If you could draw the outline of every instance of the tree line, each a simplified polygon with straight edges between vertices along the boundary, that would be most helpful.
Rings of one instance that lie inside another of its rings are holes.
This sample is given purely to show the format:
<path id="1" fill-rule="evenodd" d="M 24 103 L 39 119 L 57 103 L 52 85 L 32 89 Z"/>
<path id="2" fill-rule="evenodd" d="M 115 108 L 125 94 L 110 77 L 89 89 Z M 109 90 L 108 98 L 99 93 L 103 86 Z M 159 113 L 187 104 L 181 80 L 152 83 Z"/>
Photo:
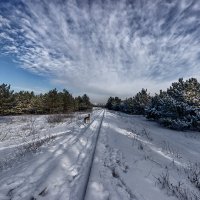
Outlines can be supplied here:
<path id="1" fill-rule="evenodd" d="M 33 92 L 25 91 L 15 92 L 11 90 L 11 86 L 4 83 L 0 85 L 0 115 L 7 115 L 30 114 L 50 114 L 67 113 L 76 111 L 80 111 L 87 110 L 92 108 L 92 105 L 88 96 L 85 94 L 82 96 L 74 97 L 65 89 L 61 92 L 56 89 L 51 90 L 44 94 L 41 94 L 37 95 Z"/>
<path id="2" fill-rule="evenodd" d="M 191 78 L 185 81 L 181 78 L 176 82 L 172 83 L 172 85 L 165 91 L 160 90 L 160 92 L 152 97 L 144 88 L 133 97 L 123 100 L 117 97 L 110 97 L 106 103 L 106 107 L 111 110 L 119 111 L 131 114 L 145 115 L 149 119 L 157 121 L 161 124 L 167 127 L 178 130 L 196 130 L 200 131 L 200 83 L 195 78 Z"/>

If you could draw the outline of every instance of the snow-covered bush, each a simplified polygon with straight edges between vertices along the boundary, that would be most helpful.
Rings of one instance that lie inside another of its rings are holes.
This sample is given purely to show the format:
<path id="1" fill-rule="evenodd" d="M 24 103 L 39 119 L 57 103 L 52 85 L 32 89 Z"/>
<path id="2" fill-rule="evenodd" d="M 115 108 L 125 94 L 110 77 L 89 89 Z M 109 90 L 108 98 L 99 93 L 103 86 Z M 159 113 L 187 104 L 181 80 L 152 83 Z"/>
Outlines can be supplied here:
<path id="1" fill-rule="evenodd" d="M 160 93 L 155 95 L 152 99 L 150 106 L 146 110 L 146 116 L 148 119 L 152 119 L 157 121 L 163 125 L 170 128 L 177 130 L 185 130 L 189 129 L 194 130 L 200 130 L 200 101 L 199 97 L 200 93 L 200 85 L 196 79 L 190 79 L 184 82 L 182 78 L 176 83 L 172 83 L 172 85 L 166 92 L 161 90 Z"/>
<path id="2" fill-rule="evenodd" d="M 134 97 L 128 98 L 124 100 L 119 99 L 121 98 L 115 97 L 110 97 L 107 102 L 106 104 L 106 108 L 107 108 L 110 110 L 120 111 L 126 113 L 130 114 L 143 115 L 145 114 L 145 109 L 148 104 L 149 106 L 149 104 L 151 100 L 150 94 L 148 93 L 146 89 L 142 89 L 141 91 L 137 93 Z"/>
<path id="3" fill-rule="evenodd" d="M 180 131 L 185 130 L 186 130 L 190 128 L 191 127 L 191 123 L 183 120 L 177 119 L 176 120 L 172 120 L 172 122 L 170 128 L 177 130 L 182 130 Z"/>
<path id="4" fill-rule="evenodd" d="M 59 123 L 63 122 L 66 118 L 72 118 L 73 116 L 69 114 L 54 114 L 52 115 L 48 115 L 46 118 L 46 119 L 48 123 Z"/>

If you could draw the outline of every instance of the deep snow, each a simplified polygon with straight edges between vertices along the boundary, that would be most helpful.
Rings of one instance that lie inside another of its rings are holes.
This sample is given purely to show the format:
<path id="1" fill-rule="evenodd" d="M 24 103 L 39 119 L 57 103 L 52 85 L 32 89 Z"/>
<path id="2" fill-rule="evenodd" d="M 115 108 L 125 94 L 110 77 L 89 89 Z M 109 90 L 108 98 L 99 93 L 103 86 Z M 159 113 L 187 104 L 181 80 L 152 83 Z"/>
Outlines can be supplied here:
<path id="1" fill-rule="evenodd" d="M 0 200 L 6 200 L 11 199 L 15 200 L 46 199 L 50 200 L 65 199 L 75 200 L 79 199 L 94 200 L 103 199 L 116 200 L 120 199 L 157 200 L 173 200 L 182 198 L 185 191 L 191 200 L 196 198 L 200 200 L 200 189 L 193 183 L 189 180 L 191 173 L 194 169 L 199 170 L 200 156 L 200 133 L 196 132 L 178 132 L 164 128 L 154 122 L 147 121 L 144 117 L 138 116 L 132 116 L 120 113 L 101 110 L 93 110 L 90 124 L 84 124 L 83 121 L 84 114 L 78 113 L 72 118 L 66 119 L 63 123 L 53 124 L 48 124 L 45 116 L 1 117 L 0 122 L 1 139 L 0 144 Z M 167 184 L 162 185 L 159 181 L 162 177 L 169 177 L 167 179 L 172 186 L 168 187 Z M 174 192 L 170 189 L 177 186 L 178 190 Z M 97 145 L 95 150 L 95 142 L 99 133 Z M 32 148 L 33 144 L 39 145 L 36 148 Z M 92 161 L 92 157 L 94 150 L 94 161 Z M 92 163 L 91 172 L 90 165 Z"/>

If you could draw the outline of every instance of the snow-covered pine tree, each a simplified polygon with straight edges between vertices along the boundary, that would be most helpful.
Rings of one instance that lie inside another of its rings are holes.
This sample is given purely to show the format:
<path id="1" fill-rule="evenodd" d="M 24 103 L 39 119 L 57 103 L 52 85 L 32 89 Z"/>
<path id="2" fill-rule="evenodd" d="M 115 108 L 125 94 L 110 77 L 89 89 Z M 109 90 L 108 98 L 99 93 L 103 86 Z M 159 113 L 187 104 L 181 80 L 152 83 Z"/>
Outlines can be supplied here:
<path id="1" fill-rule="evenodd" d="M 160 91 L 160 94 L 155 95 L 152 99 L 150 106 L 146 110 L 146 114 L 147 118 L 157 120 L 165 126 L 175 129 L 180 130 L 191 129 L 196 130 L 200 130 L 200 106 L 199 101 L 200 89 L 199 91 L 200 86 L 196 79 L 193 78 L 183 82 L 183 79 L 179 79 L 178 82 L 172 83 L 172 85 L 166 92 Z"/>

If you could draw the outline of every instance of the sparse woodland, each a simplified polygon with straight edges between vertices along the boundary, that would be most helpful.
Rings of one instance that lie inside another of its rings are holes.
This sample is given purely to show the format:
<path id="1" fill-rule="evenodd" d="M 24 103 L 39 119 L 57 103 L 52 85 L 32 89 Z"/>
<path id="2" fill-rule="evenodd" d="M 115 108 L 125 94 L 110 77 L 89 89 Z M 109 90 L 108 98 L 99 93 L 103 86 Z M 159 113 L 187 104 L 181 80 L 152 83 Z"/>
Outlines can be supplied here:
<path id="1" fill-rule="evenodd" d="M 155 120 L 167 127 L 177 130 L 196 130 L 200 131 L 200 83 L 195 78 L 191 78 L 185 81 L 181 78 L 176 82 L 172 83 L 172 85 L 165 91 L 160 90 L 160 94 L 155 94 L 155 96 L 150 96 L 150 94 L 144 89 L 133 97 L 125 100 L 121 100 L 120 98 L 116 97 L 110 97 L 107 102 L 106 107 L 111 110 L 119 111 L 124 112 L 130 114 L 138 114 L 144 115 L 149 119 Z"/>
<path id="2" fill-rule="evenodd" d="M 145 115 L 148 119 L 155 120 L 166 127 L 178 130 L 200 130 L 200 84 L 195 78 L 191 78 L 185 81 L 181 78 L 176 82 L 175 82 L 165 91 L 160 90 L 159 94 L 151 96 L 146 89 L 143 89 L 133 97 L 122 100 L 118 97 L 110 97 L 105 106 L 110 110 L 120 111 L 128 114 Z M 51 90 L 44 94 L 37 95 L 32 92 L 25 91 L 15 92 L 11 90 L 10 85 L 2 84 L 0 87 L 0 115 L 34 114 L 49 114 L 66 113 L 84 110 L 91 109 L 92 105 L 89 98 L 85 93 L 83 96 L 74 97 L 65 89 L 61 92 L 56 89 Z"/>
<path id="3" fill-rule="evenodd" d="M 80 96 L 76 97 L 74 97 L 65 89 L 61 92 L 60 92 L 56 89 L 51 90 L 45 94 L 41 94 L 37 95 L 32 92 L 25 91 L 15 92 L 11 90 L 10 85 L 5 84 L 1 84 L 3 85 L 0 85 L 0 115 L 7 115 L 30 114 L 50 114 L 67 113 L 71 112 L 84 110 L 91 109 L 91 105 L 89 97 L 85 94 L 81 97 Z"/>

